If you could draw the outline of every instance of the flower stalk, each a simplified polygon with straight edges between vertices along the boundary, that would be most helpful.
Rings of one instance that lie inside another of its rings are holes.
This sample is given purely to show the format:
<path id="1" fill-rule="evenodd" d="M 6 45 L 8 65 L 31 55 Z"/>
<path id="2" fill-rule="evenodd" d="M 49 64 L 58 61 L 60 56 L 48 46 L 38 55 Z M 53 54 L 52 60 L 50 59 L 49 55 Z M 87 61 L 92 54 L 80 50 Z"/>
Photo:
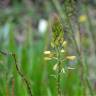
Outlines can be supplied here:
<path id="1" fill-rule="evenodd" d="M 52 49 L 54 50 L 50 51 L 45 51 L 44 54 L 45 57 L 43 58 L 47 57 L 45 58 L 50 58 L 50 60 L 53 59 L 57 62 L 56 63 L 53 67 L 53 70 L 57 73 L 55 74 L 56 76 L 56 82 L 57 84 L 56 83 L 57 89 L 57 96 L 63 96 L 63 93 L 61 87 L 61 78 L 62 74 L 64 74 L 66 72 L 64 62 L 67 60 L 72 61 L 77 57 L 75 56 L 65 56 L 67 55 L 66 50 L 67 45 L 67 41 L 64 40 L 64 32 L 63 27 L 59 18 L 57 14 L 53 14 L 52 25 L 52 39 L 50 44 Z"/>
<path id="2" fill-rule="evenodd" d="M 26 85 L 28 90 L 29 96 L 33 96 L 30 85 L 28 81 L 25 77 L 25 75 L 21 72 L 17 62 L 16 55 L 15 53 L 11 53 L 5 52 L 0 50 L 0 53 L 6 56 L 12 56 L 12 58 L 13 58 L 15 63 L 16 69 L 18 73 L 24 81 Z"/>

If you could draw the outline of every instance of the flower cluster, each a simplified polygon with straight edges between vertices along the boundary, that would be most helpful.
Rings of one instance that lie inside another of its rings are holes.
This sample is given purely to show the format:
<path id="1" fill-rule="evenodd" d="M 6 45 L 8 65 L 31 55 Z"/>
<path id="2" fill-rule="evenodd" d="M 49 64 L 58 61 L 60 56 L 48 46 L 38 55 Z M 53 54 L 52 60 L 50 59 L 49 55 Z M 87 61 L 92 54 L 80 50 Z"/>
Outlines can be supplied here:
<path id="1" fill-rule="evenodd" d="M 64 65 L 63 64 L 65 63 L 62 63 L 66 60 L 71 60 L 72 61 L 76 59 L 76 56 L 65 55 L 67 54 L 67 49 L 66 51 L 67 45 L 67 41 L 64 40 L 64 34 L 63 27 L 58 16 L 55 14 L 53 18 L 52 28 L 52 32 L 53 34 L 52 35 L 53 37 L 51 41 L 51 45 L 50 43 L 52 49 L 54 49 L 50 51 L 48 50 L 44 51 L 44 60 L 50 60 L 54 59 L 58 62 L 53 66 L 53 70 L 57 71 L 58 70 L 58 66 L 59 66 L 59 70 L 61 70 L 61 72 L 65 73 Z M 70 69 L 74 69 L 72 68 L 67 68 Z"/>

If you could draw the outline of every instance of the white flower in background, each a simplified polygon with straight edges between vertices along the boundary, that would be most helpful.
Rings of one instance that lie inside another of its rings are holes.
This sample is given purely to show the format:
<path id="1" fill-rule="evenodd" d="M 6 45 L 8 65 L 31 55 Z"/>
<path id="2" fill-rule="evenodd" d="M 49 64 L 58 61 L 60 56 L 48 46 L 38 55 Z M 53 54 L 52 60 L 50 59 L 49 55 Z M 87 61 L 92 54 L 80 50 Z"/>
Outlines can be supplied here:
<path id="1" fill-rule="evenodd" d="M 8 37 L 10 29 L 10 24 L 8 23 L 7 22 L 4 26 L 2 32 L 3 30 L 3 33 L 4 39 L 8 39 L 9 35 Z"/>
<path id="2" fill-rule="evenodd" d="M 40 19 L 38 26 L 38 31 L 42 34 L 44 34 L 46 32 L 48 24 L 47 20 L 43 19 Z"/>
<path id="3" fill-rule="evenodd" d="M 11 28 L 10 23 L 6 23 L 0 30 L 0 37 L 3 37 L 4 41 L 4 45 L 8 45 L 9 40 L 9 36 L 10 28 Z"/>

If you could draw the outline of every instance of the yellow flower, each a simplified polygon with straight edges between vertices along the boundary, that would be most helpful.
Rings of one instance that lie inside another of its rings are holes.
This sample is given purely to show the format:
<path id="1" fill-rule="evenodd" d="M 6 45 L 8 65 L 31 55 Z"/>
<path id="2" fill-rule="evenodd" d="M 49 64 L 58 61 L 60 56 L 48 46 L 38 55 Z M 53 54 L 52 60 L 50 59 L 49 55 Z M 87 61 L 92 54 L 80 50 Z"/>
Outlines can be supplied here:
<path id="1" fill-rule="evenodd" d="M 50 51 L 45 51 L 44 53 L 45 57 L 52 58 L 54 54 Z"/>
<path id="2" fill-rule="evenodd" d="M 64 53 L 66 51 L 62 49 L 61 52 L 62 53 Z"/>
<path id="3" fill-rule="evenodd" d="M 66 58 L 69 60 L 75 60 L 76 58 L 76 56 L 67 56 Z"/>
<path id="4" fill-rule="evenodd" d="M 44 60 L 49 61 L 47 60 L 52 60 L 52 58 L 48 57 L 44 57 Z"/>
<path id="5" fill-rule="evenodd" d="M 70 67 L 67 68 L 70 70 L 72 70 L 76 68 Z"/>
<path id="6" fill-rule="evenodd" d="M 64 68 L 62 68 L 61 72 L 64 73 L 66 73 Z"/>
<path id="7" fill-rule="evenodd" d="M 45 56 L 46 55 L 50 55 L 52 53 L 49 51 L 44 51 Z"/>
<path id="8" fill-rule="evenodd" d="M 87 16 L 85 15 L 81 15 L 79 18 L 79 22 L 85 22 L 87 20 Z"/>
<path id="9" fill-rule="evenodd" d="M 66 47 L 67 43 L 67 41 L 64 41 L 62 45 L 64 47 Z"/>
<path id="10" fill-rule="evenodd" d="M 58 64 L 56 64 L 53 66 L 53 70 L 57 70 Z"/>

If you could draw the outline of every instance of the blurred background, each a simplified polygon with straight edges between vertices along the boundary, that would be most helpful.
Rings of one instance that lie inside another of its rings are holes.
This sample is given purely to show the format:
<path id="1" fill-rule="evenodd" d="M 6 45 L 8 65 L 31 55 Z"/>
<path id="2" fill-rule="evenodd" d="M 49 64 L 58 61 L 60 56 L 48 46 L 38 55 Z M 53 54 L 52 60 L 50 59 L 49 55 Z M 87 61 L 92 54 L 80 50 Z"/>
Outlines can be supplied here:
<path id="1" fill-rule="evenodd" d="M 50 23 L 52 22 L 51 19 L 54 13 L 58 14 L 61 20 L 61 22 L 64 28 L 64 36 L 65 38 L 68 42 L 68 52 L 73 55 L 76 55 L 76 60 L 71 62 L 70 61 L 66 62 L 65 66 L 69 65 L 75 68 L 74 70 L 68 70 L 64 75 L 62 79 L 61 85 L 63 94 L 63 96 L 96 96 L 96 31 L 96 0 L 0 0 L 0 50 L 16 53 L 17 58 L 18 62 L 18 66 L 19 66 L 29 82 L 30 82 L 31 89 L 33 93 L 33 96 L 57 96 L 56 87 L 56 81 L 54 77 L 51 76 L 54 74 L 53 67 L 55 63 L 55 61 L 54 60 L 50 61 L 46 61 L 44 60 L 44 56 L 43 54 L 44 50 L 48 50 L 52 33 Z M 26 85 L 23 81 L 21 77 L 19 75 L 15 67 L 14 60 L 9 56 L 4 56 L 0 53 L 0 96 L 28 96 L 28 91 L 27 93 Z"/>

